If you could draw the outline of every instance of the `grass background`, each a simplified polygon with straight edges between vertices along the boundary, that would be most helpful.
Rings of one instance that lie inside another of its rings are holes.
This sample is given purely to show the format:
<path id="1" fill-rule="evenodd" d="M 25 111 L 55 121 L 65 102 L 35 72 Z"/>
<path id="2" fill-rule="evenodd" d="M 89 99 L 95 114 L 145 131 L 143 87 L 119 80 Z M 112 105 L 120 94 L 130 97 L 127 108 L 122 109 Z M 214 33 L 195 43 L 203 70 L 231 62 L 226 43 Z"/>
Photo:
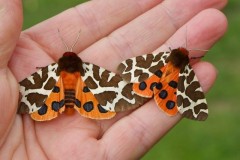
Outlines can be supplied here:
<path id="1" fill-rule="evenodd" d="M 211 49 L 210 53 L 204 59 L 213 63 L 217 68 L 219 72 L 218 78 L 212 90 L 207 94 L 207 98 L 209 105 L 210 115 L 206 122 L 202 123 L 187 120 L 183 120 L 175 127 L 142 158 L 144 160 L 163 159 L 162 160 L 176 159 L 185 160 L 191 159 L 198 160 L 208 159 L 229 160 L 235 160 L 240 159 L 240 117 L 239 119 L 240 108 L 239 104 L 240 100 L 240 63 L 240 32 L 240 0 L 231 0 L 224 11 L 229 21 L 229 29 L 225 36 Z M 24 8 L 24 29 L 28 28 L 39 22 L 78 4 L 86 0 L 23 0 Z"/>

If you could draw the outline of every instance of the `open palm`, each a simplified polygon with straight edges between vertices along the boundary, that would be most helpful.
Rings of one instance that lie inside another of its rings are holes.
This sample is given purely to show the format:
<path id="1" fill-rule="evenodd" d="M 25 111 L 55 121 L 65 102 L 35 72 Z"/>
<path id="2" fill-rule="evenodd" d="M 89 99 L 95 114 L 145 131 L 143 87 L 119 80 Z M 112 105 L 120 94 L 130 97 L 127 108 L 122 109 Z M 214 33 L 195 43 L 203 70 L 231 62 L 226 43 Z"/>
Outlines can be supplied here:
<path id="1" fill-rule="evenodd" d="M 61 57 L 65 50 L 57 32 L 58 27 L 67 43 L 72 44 L 76 37 L 81 28 L 81 34 L 78 42 L 73 51 L 78 53 L 83 61 L 93 63 L 112 71 L 116 71 L 117 65 L 122 61 L 131 57 L 151 52 L 159 47 L 163 49 L 173 48 L 185 44 L 186 35 L 188 40 L 187 48 L 197 48 L 208 49 L 224 34 L 227 24 L 225 17 L 219 10 L 226 4 L 226 0 L 204 0 L 200 1 L 180 0 L 170 0 L 166 1 L 160 0 L 97 0 L 89 2 L 68 10 L 21 33 L 22 16 L 21 1 L 17 0 L 6 1 L 0 0 L 1 11 L 0 24 L 0 107 L 1 114 L 0 121 L 0 159 L 82 159 L 137 159 L 145 153 L 172 127 L 180 120 L 181 116 L 169 117 L 159 110 L 153 101 L 150 101 L 135 111 L 119 113 L 114 119 L 97 121 L 82 117 L 76 112 L 73 116 L 62 115 L 52 121 L 44 122 L 35 122 L 27 115 L 16 115 L 18 100 L 18 82 L 36 71 L 36 67 L 42 67 L 57 61 Z M 213 66 L 206 62 L 195 62 L 193 67 L 205 93 L 211 87 L 216 77 L 216 72 Z M 199 51 L 198 56 L 205 53 Z"/>

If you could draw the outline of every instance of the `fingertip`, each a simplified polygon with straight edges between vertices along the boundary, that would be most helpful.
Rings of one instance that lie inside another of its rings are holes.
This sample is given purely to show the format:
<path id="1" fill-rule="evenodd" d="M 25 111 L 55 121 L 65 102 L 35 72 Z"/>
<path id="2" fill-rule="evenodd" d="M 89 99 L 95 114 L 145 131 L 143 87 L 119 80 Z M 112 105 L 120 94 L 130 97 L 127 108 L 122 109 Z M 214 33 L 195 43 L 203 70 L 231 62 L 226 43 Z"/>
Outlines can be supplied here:
<path id="1" fill-rule="evenodd" d="M 205 26 L 206 25 L 212 27 L 213 34 L 212 32 L 212 34 L 218 35 L 222 35 L 226 32 L 228 25 L 228 21 L 224 13 L 218 10 L 219 9 L 209 8 L 211 9 L 207 9 L 201 12 L 200 15 L 203 17 L 209 17 L 209 15 L 211 15 L 211 19 L 205 18 L 206 19 L 202 19 L 202 23 L 206 22 Z"/>
<path id="2" fill-rule="evenodd" d="M 188 32 L 189 30 L 188 37 L 188 47 L 192 48 L 196 48 L 207 49 L 209 48 L 224 35 L 227 29 L 228 25 L 227 19 L 225 15 L 220 11 L 216 9 L 213 8 L 204 10 L 197 15 L 189 22 L 188 27 Z"/>

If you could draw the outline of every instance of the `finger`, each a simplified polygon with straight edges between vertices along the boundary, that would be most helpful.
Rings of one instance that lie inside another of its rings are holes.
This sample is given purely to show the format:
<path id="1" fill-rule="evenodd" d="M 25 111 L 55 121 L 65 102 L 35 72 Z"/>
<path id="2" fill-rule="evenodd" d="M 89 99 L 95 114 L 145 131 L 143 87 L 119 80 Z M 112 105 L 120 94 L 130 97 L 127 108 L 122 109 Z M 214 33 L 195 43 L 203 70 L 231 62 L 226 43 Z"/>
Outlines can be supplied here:
<path id="1" fill-rule="evenodd" d="M 0 147 L 3 142 L 11 126 L 13 119 L 16 114 L 16 108 L 18 92 L 18 86 L 15 79 L 10 71 L 7 67 L 9 59 L 14 48 L 17 40 L 20 33 L 22 21 L 22 17 L 21 2 L 20 0 L 14 0 L 10 1 L 0 0 L 1 11 L 0 14 L 0 63 L 0 89 L 1 87 L 0 94 L 0 111 L 2 115 L 0 117 Z"/>
<path id="2" fill-rule="evenodd" d="M 1 18 L 0 25 L 0 58 L 1 62 L 0 64 L 0 68 L 2 68 L 6 67 L 13 51 L 15 47 L 16 43 L 17 39 L 18 40 L 21 29 L 22 22 L 22 18 L 21 9 L 19 6 L 21 6 L 21 1 L 17 0 L 11 1 L 12 2 L 1 0 L 0 1 L 1 10 L 0 14 Z"/>
<path id="3" fill-rule="evenodd" d="M 133 21 L 117 30 L 111 34 L 106 38 L 96 43 L 92 46 L 82 52 L 80 56 L 84 60 L 96 64 L 114 71 L 116 67 L 121 61 L 134 56 L 152 52 L 154 50 L 165 42 L 169 38 L 183 25 L 190 19 L 203 9 L 211 7 L 215 7 L 219 6 L 219 3 L 224 4 L 225 1 L 214 0 L 212 1 L 205 0 L 201 1 L 191 1 L 191 3 L 188 3 L 189 0 L 175 0 L 173 1 L 165 1 L 160 4 L 154 8 L 145 13 L 138 17 Z M 184 10 L 180 7 L 172 7 L 172 5 L 179 6 L 184 5 Z M 112 63 L 102 63 L 107 61 Z M 93 59 L 92 57 L 98 57 Z"/>
<path id="4" fill-rule="evenodd" d="M 116 0 L 100 0 L 96 1 L 90 1 L 70 9 L 58 15 L 53 18 L 31 28 L 24 33 L 31 37 L 31 39 L 35 41 L 43 47 L 46 51 L 50 50 L 50 53 L 56 61 L 65 49 L 57 33 L 57 29 L 59 28 L 64 39 L 67 42 L 71 45 L 75 39 L 76 36 L 79 30 L 81 30 L 80 42 L 74 50 L 76 52 L 78 52 L 85 48 L 99 39 L 107 35 L 117 28 L 127 23 L 133 19 L 137 16 L 153 7 L 161 2 L 163 0 L 142 0 L 138 1 L 134 0 L 124 0 L 120 1 Z"/>
<path id="5" fill-rule="evenodd" d="M 112 150 L 109 152 L 109 157 L 117 157 L 121 155 L 124 155 L 123 159 L 135 159 L 144 154 L 147 150 L 153 146 L 155 142 L 168 132 L 180 119 L 180 115 L 170 117 L 161 111 L 159 111 L 155 103 L 152 99 L 151 101 L 144 105 L 140 108 L 133 112 L 128 116 L 121 119 L 106 132 L 102 139 L 102 144 L 108 146 L 106 149 L 107 151 Z M 194 18 L 205 19 L 209 19 L 205 25 L 199 25 L 194 24 L 196 29 L 188 34 L 190 40 L 195 37 L 195 33 L 200 33 L 204 34 L 203 31 L 207 31 L 210 36 L 203 36 L 208 39 L 199 38 L 202 40 L 200 41 L 196 41 L 196 43 L 204 47 L 209 46 L 213 44 L 206 44 L 205 41 L 212 42 L 209 38 L 214 39 L 216 35 L 218 37 L 223 35 L 225 30 L 222 30 L 222 32 L 214 32 L 224 21 L 225 17 L 221 14 L 216 11 L 207 17 L 203 17 L 203 12 Z M 196 64 L 194 67 L 195 71 L 205 92 L 212 85 L 215 79 L 216 75 L 216 71 L 212 65 L 208 65 L 206 62 Z M 206 76 L 210 77 L 207 82 L 203 80 Z M 213 24 L 209 23 L 212 21 L 216 22 Z M 116 143 L 119 146 L 115 146 Z"/>

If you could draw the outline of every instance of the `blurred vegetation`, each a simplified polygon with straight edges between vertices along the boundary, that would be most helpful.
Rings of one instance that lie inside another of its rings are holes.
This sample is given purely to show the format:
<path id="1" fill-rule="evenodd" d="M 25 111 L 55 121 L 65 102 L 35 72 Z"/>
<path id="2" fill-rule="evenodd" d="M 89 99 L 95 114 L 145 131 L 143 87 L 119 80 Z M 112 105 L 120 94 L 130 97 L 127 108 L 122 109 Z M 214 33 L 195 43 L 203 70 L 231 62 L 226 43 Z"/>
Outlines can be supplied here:
<path id="1" fill-rule="evenodd" d="M 240 136 L 239 118 L 240 108 L 239 104 L 240 100 L 240 75 L 240 57 L 239 53 L 240 49 L 240 1 L 238 0 L 231 0 L 228 5 L 224 10 L 229 22 L 229 28 L 226 34 L 211 50 L 204 60 L 210 61 L 217 67 L 219 74 L 218 78 L 212 90 L 207 94 L 207 98 L 209 105 L 210 115 L 206 122 L 202 123 L 188 120 L 183 120 L 175 127 L 158 143 L 143 158 L 143 160 L 153 160 L 158 159 L 167 160 L 171 159 L 189 160 L 187 159 L 201 160 L 205 159 L 232 160 L 240 159 L 240 142 L 239 144 Z M 28 28 L 67 9 L 85 1 L 86 0 L 24 0 L 24 29 Z"/>
<path id="2" fill-rule="evenodd" d="M 57 14 L 71 7 L 73 7 L 81 3 L 87 1 L 85 0 L 23 0 L 24 21 L 23 28 L 25 29 L 30 27 L 40 22 Z"/>

